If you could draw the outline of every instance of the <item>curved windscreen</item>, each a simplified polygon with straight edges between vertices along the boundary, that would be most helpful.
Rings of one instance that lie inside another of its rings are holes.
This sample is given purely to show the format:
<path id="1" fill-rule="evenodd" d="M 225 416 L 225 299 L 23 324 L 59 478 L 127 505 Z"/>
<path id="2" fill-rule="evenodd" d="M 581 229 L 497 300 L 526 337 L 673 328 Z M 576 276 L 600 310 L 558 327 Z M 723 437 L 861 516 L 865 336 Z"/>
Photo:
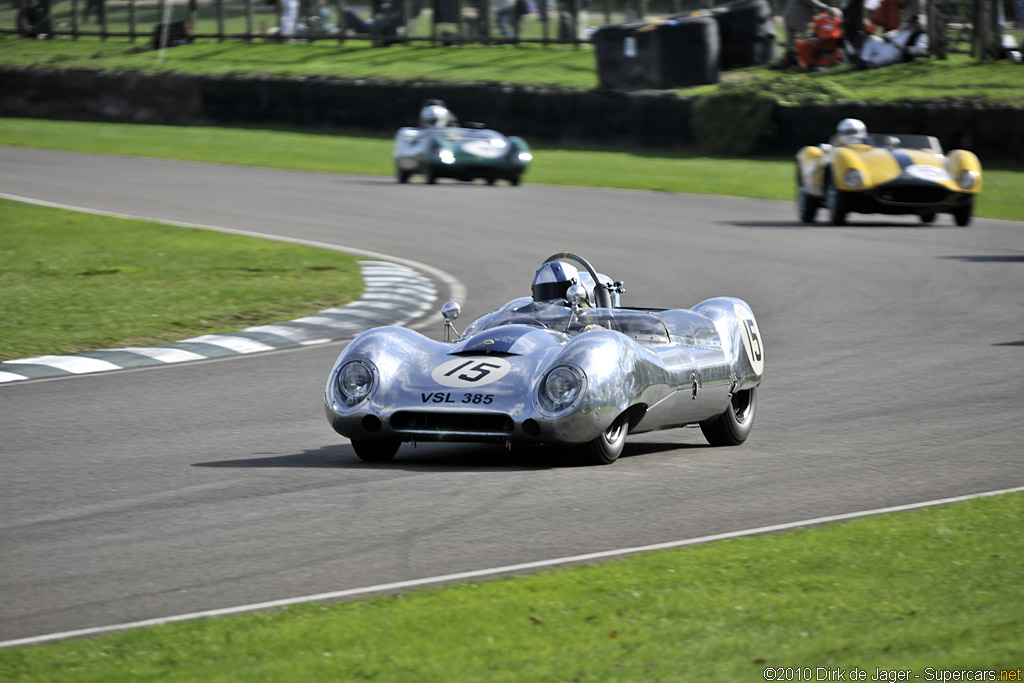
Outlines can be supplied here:
<path id="1" fill-rule="evenodd" d="M 663 322 L 651 312 L 617 308 L 582 308 L 575 314 L 566 306 L 534 302 L 530 299 L 519 299 L 475 320 L 466 329 L 462 337 L 467 337 L 480 332 L 502 326 L 514 324 L 531 325 L 572 335 L 598 329 L 617 331 L 643 343 L 666 343 L 670 341 L 668 332 Z"/>

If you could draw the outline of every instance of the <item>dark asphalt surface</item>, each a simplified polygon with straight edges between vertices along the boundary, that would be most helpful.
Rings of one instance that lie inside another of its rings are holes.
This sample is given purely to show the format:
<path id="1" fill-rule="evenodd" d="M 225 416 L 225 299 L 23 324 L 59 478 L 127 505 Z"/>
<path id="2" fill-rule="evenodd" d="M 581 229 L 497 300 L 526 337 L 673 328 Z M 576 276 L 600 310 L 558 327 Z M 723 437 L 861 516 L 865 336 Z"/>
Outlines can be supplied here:
<path id="1" fill-rule="evenodd" d="M 851 226 L 801 225 L 791 203 L 651 193 L 530 186 L 397 185 L 392 179 L 275 171 L 0 147 L 0 192 L 127 214 L 213 225 L 378 251 L 431 264 L 457 277 L 468 289 L 462 322 L 528 290 L 534 269 L 552 252 L 574 250 L 627 286 L 626 305 L 687 307 L 714 295 L 736 295 L 751 303 L 765 340 L 766 366 L 754 431 L 746 445 L 728 450 L 707 447 L 698 429 L 676 430 L 632 438 L 621 461 L 609 467 L 579 467 L 553 451 L 532 449 L 510 455 L 500 448 L 467 445 L 403 447 L 392 465 L 364 465 L 325 422 L 321 405 L 323 384 L 340 344 L 207 362 L 0 386 L 0 641 L 672 540 L 1024 485 L 1021 396 L 1024 392 L 1024 223 L 979 220 L 961 230 L 945 215 L 929 227 L 910 217 L 853 216 Z M 441 336 L 440 316 L 425 333 Z"/>

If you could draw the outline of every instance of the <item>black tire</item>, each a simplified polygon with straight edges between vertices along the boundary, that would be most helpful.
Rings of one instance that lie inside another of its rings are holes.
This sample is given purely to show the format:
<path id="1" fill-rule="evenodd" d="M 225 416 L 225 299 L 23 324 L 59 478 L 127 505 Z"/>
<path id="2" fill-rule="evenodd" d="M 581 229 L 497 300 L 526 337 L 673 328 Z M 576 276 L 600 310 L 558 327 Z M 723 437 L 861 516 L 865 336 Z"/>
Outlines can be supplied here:
<path id="1" fill-rule="evenodd" d="M 624 414 L 613 422 L 599 437 L 584 445 L 583 449 L 585 457 L 588 463 L 598 465 L 606 465 L 614 463 L 620 455 L 624 446 L 628 429 L 628 423 Z"/>
<path id="2" fill-rule="evenodd" d="M 712 446 L 733 446 L 741 444 L 746 440 L 752 428 L 756 410 L 756 388 L 752 388 L 733 395 L 729 408 L 717 417 L 700 424 L 701 429 L 705 437 Z"/>
<path id="3" fill-rule="evenodd" d="M 826 182 L 826 203 L 830 216 L 830 220 L 833 225 L 840 226 L 845 225 L 847 221 L 848 203 L 846 193 L 838 189 L 830 175 Z"/>
<path id="4" fill-rule="evenodd" d="M 487 185 L 491 186 L 495 185 L 497 179 L 493 176 L 489 176 L 485 178 Z"/>
<path id="5" fill-rule="evenodd" d="M 799 182 L 798 177 L 797 202 L 798 215 L 801 221 L 806 224 L 814 223 L 818 209 L 818 200 L 807 193 Z"/>
<path id="6" fill-rule="evenodd" d="M 920 221 L 925 224 L 929 224 L 933 223 L 936 219 L 936 212 L 927 212 L 920 215 Z"/>
<path id="7" fill-rule="evenodd" d="M 352 439 L 351 444 L 357 456 L 365 462 L 372 462 L 376 463 L 387 462 L 393 459 L 400 446 L 400 441 L 382 440 L 362 440 Z"/>
<path id="8" fill-rule="evenodd" d="M 508 177 L 508 182 L 513 186 L 519 186 L 521 183 L 521 174 L 515 174 Z"/>
<path id="9" fill-rule="evenodd" d="M 965 227 L 969 225 L 971 221 L 973 212 L 973 199 L 954 209 L 952 212 L 956 225 L 960 227 Z"/>
<path id="10" fill-rule="evenodd" d="M 433 168 L 428 165 L 424 173 L 425 178 L 425 182 L 430 185 L 436 184 L 437 180 L 437 176 Z"/>
<path id="11" fill-rule="evenodd" d="M 396 167 L 396 179 L 399 184 L 405 184 L 409 182 L 410 172 Z"/>

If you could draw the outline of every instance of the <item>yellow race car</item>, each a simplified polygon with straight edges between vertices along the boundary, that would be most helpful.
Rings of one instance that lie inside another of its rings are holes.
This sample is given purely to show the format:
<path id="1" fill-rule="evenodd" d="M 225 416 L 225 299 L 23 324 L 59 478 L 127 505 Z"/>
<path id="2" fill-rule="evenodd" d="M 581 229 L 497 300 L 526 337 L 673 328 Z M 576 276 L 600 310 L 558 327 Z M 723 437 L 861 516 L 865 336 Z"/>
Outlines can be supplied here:
<path id="1" fill-rule="evenodd" d="M 829 143 L 801 148 L 797 155 L 797 198 L 799 219 L 805 223 L 813 223 L 819 207 L 826 206 L 832 225 L 845 225 L 848 213 L 917 214 L 925 224 L 933 222 L 939 213 L 951 213 L 957 226 L 967 226 L 972 218 L 974 199 L 983 186 L 981 166 L 975 154 L 965 150 L 955 150 L 945 155 L 936 137 L 921 135 L 868 134 L 862 122 L 854 119 L 845 119 Z"/>

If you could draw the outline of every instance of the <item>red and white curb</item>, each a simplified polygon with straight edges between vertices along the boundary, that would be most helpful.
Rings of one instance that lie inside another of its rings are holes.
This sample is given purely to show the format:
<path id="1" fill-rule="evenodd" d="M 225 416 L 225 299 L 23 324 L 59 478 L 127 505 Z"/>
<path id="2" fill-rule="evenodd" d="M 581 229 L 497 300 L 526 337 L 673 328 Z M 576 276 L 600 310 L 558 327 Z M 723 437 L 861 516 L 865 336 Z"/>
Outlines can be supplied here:
<path id="1" fill-rule="evenodd" d="M 62 376 L 87 374 L 154 365 L 169 364 L 327 343 L 352 337 L 365 330 L 382 325 L 402 325 L 421 317 L 433 307 L 438 297 L 436 287 L 431 280 L 410 267 L 383 261 L 360 261 L 365 287 L 363 296 L 357 301 L 295 320 L 251 327 L 233 333 L 204 335 L 151 348 L 122 348 L 98 350 L 71 355 L 45 355 L 0 363 L 0 383 Z"/>

